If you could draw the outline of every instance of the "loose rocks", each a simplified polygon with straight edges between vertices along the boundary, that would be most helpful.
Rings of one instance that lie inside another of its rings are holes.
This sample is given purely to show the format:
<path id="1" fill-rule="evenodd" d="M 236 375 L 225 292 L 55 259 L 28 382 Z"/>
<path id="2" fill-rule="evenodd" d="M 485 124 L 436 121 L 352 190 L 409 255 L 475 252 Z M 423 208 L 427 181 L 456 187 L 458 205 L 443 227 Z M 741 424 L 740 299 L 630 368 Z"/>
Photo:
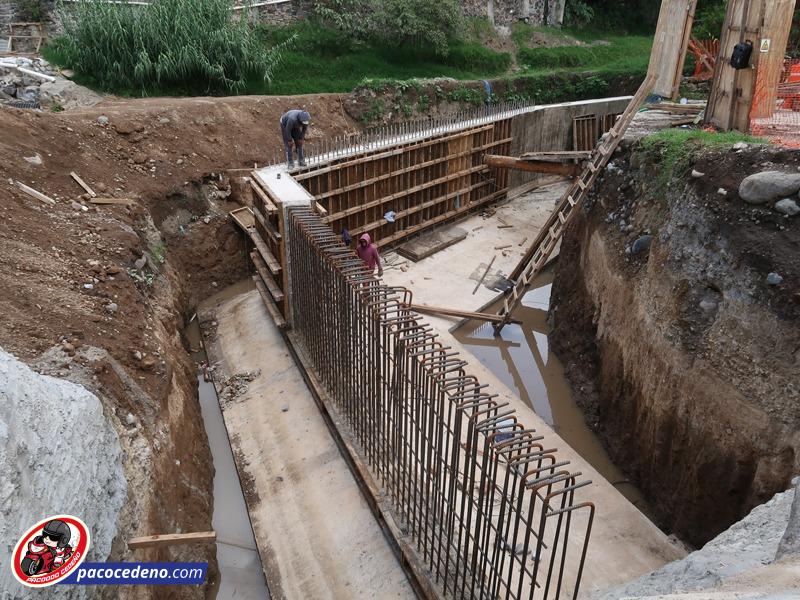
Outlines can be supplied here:
<path id="1" fill-rule="evenodd" d="M 740 185 L 739 194 L 744 201 L 750 204 L 762 204 L 797 193 L 800 188 L 800 174 L 789 174 L 776 171 L 766 171 L 746 177 Z"/>
<path id="2" fill-rule="evenodd" d="M 794 199 L 786 198 L 776 203 L 774 207 L 777 211 L 783 214 L 788 216 L 792 216 L 797 215 L 800 211 L 800 207 Z"/>

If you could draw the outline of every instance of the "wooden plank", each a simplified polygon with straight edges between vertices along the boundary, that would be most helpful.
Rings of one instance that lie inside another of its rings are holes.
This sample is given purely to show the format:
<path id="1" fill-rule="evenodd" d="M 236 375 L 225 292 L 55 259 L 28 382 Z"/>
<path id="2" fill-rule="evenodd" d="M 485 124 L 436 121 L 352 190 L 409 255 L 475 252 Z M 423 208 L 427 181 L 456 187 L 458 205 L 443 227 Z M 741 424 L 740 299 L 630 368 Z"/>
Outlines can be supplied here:
<path id="1" fill-rule="evenodd" d="M 136 200 L 129 198 L 99 197 L 98 197 L 90 198 L 90 202 L 94 204 L 107 205 L 112 205 L 114 204 L 123 205 L 133 204 Z"/>
<path id="2" fill-rule="evenodd" d="M 549 151 L 529 152 L 521 155 L 519 159 L 526 160 L 533 160 L 555 162 L 562 162 L 573 159 L 576 160 L 585 160 L 591 158 L 592 152 L 590 151 Z"/>
<path id="3" fill-rule="evenodd" d="M 502 323 L 503 317 L 495 314 L 487 313 L 466 311 L 422 304 L 412 304 L 406 305 L 410 309 L 418 312 L 456 317 L 466 319 L 481 320 L 496 323 Z M 518 321 L 510 320 L 509 322 L 520 322 Z"/>
<path id="4" fill-rule="evenodd" d="M 266 264 L 272 275 L 276 276 L 280 274 L 281 270 L 280 264 L 260 235 L 257 231 L 252 230 L 249 232 L 253 242 L 262 258 Z"/>
<path id="5" fill-rule="evenodd" d="M 263 282 L 260 276 L 257 274 L 252 277 L 255 283 L 257 289 L 268 312 L 279 329 L 284 329 L 286 326 L 286 322 L 283 316 Z"/>
<path id="6" fill-rule="evenodd" d="M 677 96 L 693 21 L 697 0 L 663 0 L 654 37 L 649 66 L 649 72 L 655 75 L 657 79 L 652 92 L 664 97 L 675 98 Z"/>
<path id="7" fill-rule="evenodd" d="M 249 230 L 254 227 L 255 219 L 253 212 L 249 207 L 240 207 L 240 208 L 233 210 L 228 213 L 230 218 L 246 233 L 249 233 Z"/>
<path id="8" fill-rule="evenodd" d="M 494 184 L 491 180 L 486 180 L 473 185 L 465 190 L 459 190 L 455 192 L 429 200 L 405 210 L 396 213 L 395 218 L 395 222 L 403 218 L 423 211 L 455 197 L 459 193 L 470 191 Z M 351 235 L 355 236 L 360 235 L 365 232 L 368 232 L 386 223 L 385 219 L 382 217 L 375 221 L 368 223 L 361 227 L 352 230 Z M 425 225 L 430 218 L 423 218 L 420 224 Z"/>
<path id="9" fill-rule="evenodd" d="M 277 214 L 277 208 L 267 194 L 255 180 L 251 178 L 248 180 L 252 190 L 256 193 L 263 203 L 265 209 L 268 215 Z"/>
<path id="10" fill-rule="evenodd" d="M 386 203 L 392 202 L 397 199 L 434 186 L 442 184 L 462 176 L 462 173 L 455 173 L 413 187 L 387 196 L 382 197 L 378 195 L 377 199 L 355 206 L 343 210 L 327 217 L 326 222 L 329 223 L 342 218 L 380 205 Z M 486 165 L 478 165 L 467 170 L 468 174 L 489 170 Z"/>
<path id="11" fill-rule="evenodd" d="M 502 168 L 519 170 L 529 172 L 556 174 L 567 176 L 577 176 L 582 170 L 580 166 L 575 164 L 550 162 L 525 159 L 526 160 L 511 157 L 492 155 L 485 155 L 485 163 L 491 167 Z"/>
<path id="12" fill-rule="evenodd" d="M 216 541 L 216 533 L 212 531 L 200 532 L 167 534 L 145 536 L 133 538 L 128 541 L 128 549 L 136 549 L 154 547 L 161 547 L 201 543 L 212 543 Z"/>
<path id="13" fill-rule="evenodd" d="M 304 173 L 294 176 L 295 181 L 300 181 L 332 170 L 335 171 L 347 166 L 351 166 L 365 162 L 375 161 L 387 157 L 402 154 L 411 146 L 417 149 L 439 144 L 455 138 L 471 135 L 481 131 L 493 129 L 493 124 L 490 124 L 470 129 L 466 129 L 443 137 L 434 137 L 425 141 L 410 141 L 398 147 L 394 147 L 390 150 L 378 153 L 365 153 L 356 154 L 354 160 L 346 160 L 334 163 L 326 167 Z"/>
<path id="14" fill-rule="evenodd" d="M 496 259 L 496 255 L 494 255 L 492 259 L 488 265 L 480 278 L 477 283 L 472 293 L 473 295 L 477 292 L 484 280 L 488 274 L 492 266 Z"/>
<path id="15" fill-rule="evenodd" d="M 76 172 L 70 172 L 70 175 L 76 182 L 81 187 L 93 198 L 95 198 L 96 194 L 91 187 L 84 182 L 79 176 Z"/>
<path id="16" fill-rule="evenodd" d="M 755 44 L 753 53 L 759 53 L 758 64 L 753 105 L 750 112 L 750 118 L 768 118 L 773 116 L 775 110 L 779 84 L 784 64 L 784 57 L 792 25 L 795 4 L 795 0 L 770 0 L 766 5 L 763 23 L 759 36 L 759 42 Z M 761 51 L 761 41 L 769 40 L 769 49 L 766 53 Z"/>
<path id="17" fill-rule="evenodd" d="M 704 121 L 724 131 L 735 129 L 744 132 L 749 131 L 749 123 L 750 109 L 755 88 L 755 78 L 760 54 L 758 46 L 758 35 L 761 25 L 763 2 L 752 2 L 748 0 L 729 0 L 712 85 Z M 734 69 L 730 64 L 729 59 L 736 44 L 747 39 L 754 41 L 754 49 L 750 65 L 756 68 Z M 755 28 L 756 32 L 748 31 Z"/>
<path id="18" fill-rule="evenodd" d="M 252 251 L 250 254 L 252 260 L 261 279 L 272 297 L 276 303 L 281 303 L 284 299 L 284 294 L 278 285 L 269 273 L 265 263 L 258 252 Z"/>
<path id="19" fill-rule="evenodd" d="M 57 202 L 48 196 L 18 181 L 15 182 L 19 189 L 28 195 L 45 203 L 53 205 Z"/>
<path id="20" fill-rule="evenodd" d="M 453 158 L 461 157 L 473 154 L 477 152 L 501 145 L 501 144 L 512 141 L 512 137 L 507 139 L 498 141 L 451 156 L 435 158 L 431 160 L 404 168 L 390 171 L 375 177 L 371 178 L 349 185 L 324 192 L 314 196 L 319 200 L 325 199 L 332 196 L 341 194 L 372 185 L 380 181 L 405 174 L 416 170 L 420 170 L 437 164 L 445 162 Z"/>
<path id="21" fill-rule="evenodd" d="M 458 216 L 496 199 L 506 194 L 507 190 L 503 189 L 493 193 L 477 201 L 472 204 L 439 216 L 419 224 L 400 231 L 380 240 L 380 245 L 384 246 L 422 230 L 435 224 Z"/>
<path id="22" fill-rule="evenodd" d="M 261 213 L 255 206 L 252 210 L 254 215 L 256 219 L 264 229 L 265 233 L 269 236 L 271 241 L 275 244 L 279 244 L 282 237 L 279 232 L 275 231 L 274 228 Z"/>

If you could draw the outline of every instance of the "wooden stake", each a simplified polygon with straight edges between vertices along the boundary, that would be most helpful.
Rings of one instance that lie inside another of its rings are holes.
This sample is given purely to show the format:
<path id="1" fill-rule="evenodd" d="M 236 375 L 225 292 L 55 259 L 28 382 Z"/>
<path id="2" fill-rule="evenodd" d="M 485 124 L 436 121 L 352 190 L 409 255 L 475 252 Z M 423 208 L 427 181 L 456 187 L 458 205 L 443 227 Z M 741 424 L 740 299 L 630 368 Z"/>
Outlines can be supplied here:
<path id="1" fill-rule="evenodd" d="M 74 172 L 70 172 L 70 176 L 89 194 L 91 198 L 95 198 L 96 194 L 89 185 L 87 185 L 78 174 Z"/>
<path id="2" fill-rule="evenodd" d="M 57 202 L 55 200 L 28 186 L 18 181 L 15 182 L 18 188 L 28 195 L 45 203 L 53 205 Z"/>
<path id="3" fill-rule="evenodd" d="M 177 534 L 165 534 L 146 536 L 133 538 L 128 541 L 128 548 L 133 549 L 178 545 L 214 542 L 216 541 L 216 533 L 213 531 L 205 532 L 183 533 Z"/>
<path id="4" fill-rule="evenodd" d="M 486 268 L 483 274 L 476 285 L 472 293 L 473 296 L 477 291 L 487 275 L 496 258 L 496 254 L 490 262 Z"/>
<path id="5" fill-rule="evenodd" d="M 528 239 L 528 237 L 526 237 L 517 245 L 519 246 L 523 246 Z"/>
<path id="6" fill-rule="evenodd" d="M 95 197 L 90 199 L 90 202 L 94 204 L 115 204 L 126 205 L 135 202 L 135 200 L 128 198 L 101 197 Z"/>

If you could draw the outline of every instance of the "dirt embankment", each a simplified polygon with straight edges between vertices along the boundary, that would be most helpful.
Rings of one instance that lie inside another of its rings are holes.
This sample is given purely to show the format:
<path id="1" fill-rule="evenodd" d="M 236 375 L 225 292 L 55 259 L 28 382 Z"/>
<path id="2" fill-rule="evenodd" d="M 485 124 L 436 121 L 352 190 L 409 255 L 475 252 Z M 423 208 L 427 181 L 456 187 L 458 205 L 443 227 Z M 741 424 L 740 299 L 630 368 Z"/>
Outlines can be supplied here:
<path id="1" fill-rule="evenodd" d="M 791 476 L 800 470 L 800 390 L 797 374 L 800 363 L 800 220 L 787 217 L 767 206 L 749 206 L 738 197 L 738 185 L 745 176 L 770 169 L 798 173 L 800 155 L 787 150 L 750 148 L 698 152 L 688 173 L 665 183 L 659 159 L 638 153 L 617 155 L 583 211 L 568 228 L 562 247 L 553 296 L 554 346 L 567 367 L 567 373 L 590 425 L 598 429 L 614 460 L 637 482 L 659 514 L 662 526 L 697 546 L 703 544 L 762 502 L 788 487 Z M 766 279 L 773 272 L 784 277 L 780 285 L 770 285 Z M 646 234 L 654 236 L 648 251 Z"/>
<path id="2" fill-rule="evenodd" d="M 281 112 L 294 106 L 306 105 L 317 123 L 313 135 L 339 135 L 354 128 L 334 95 L 296 98 L 164 99 L 106 102 L 90 109 L 51 114 L 0 108 L 0 310 L 5 325 L 0 328 L 0 346 L 41 371 L 81 383 L 98 395 L 122 445 L 128 495 L 120 514 L 109 560 L 214 560 L 214 546 L 188 546 L 131 553 L 125 540 L 143 534 L 211 529 L 213 467 L 198 404 L 195 370 L 179 333 L 199 300 L 248 274 L 243 242 L 225 215 L 232 207 L 229 178 L 218 174 L 225 169 L 249 167 L 264 160 L 280 142 L 277 125 Z M 75 170 L 99 195 L 135 199 L 131 205 L 92 205 L 68 173 Z M 184 586 L 175 589 L 151 588 L 151 597 L 200 598 L 205 591 Z M 15 179 L 56 199 L 56 205 L 45 204 L 19 191 Z M 147 598 L 145 589 L 100 590 L 115 597 Z M 91 527 L 91 515 L 81 515 Z"/>

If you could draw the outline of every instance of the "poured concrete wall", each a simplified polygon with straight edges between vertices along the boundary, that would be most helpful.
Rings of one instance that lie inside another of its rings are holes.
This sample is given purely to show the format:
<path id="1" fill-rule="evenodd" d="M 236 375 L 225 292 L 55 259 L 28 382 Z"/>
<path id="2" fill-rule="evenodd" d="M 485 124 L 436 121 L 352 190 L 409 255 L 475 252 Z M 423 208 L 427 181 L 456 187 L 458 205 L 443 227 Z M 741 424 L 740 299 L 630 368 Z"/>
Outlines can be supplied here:
<path id="1" fill-rule="evenodd" d="M 573 133 L 572 124 L 573 118 L 592 114 L 598 117 L 606 115 L 623 113 L 630 100 L 630 96 L 619 97 L 548 105 L 541 106 L 530 112 L 518 115 L 512 118 L 511 129 L 511 156 L 519 156 L 527 152 L 542 151 L 562 151 L 573 150 Z M 514 188 L 542 177 L 541 175 L 512 170 L 509 180 L 509 189 Z"/>

